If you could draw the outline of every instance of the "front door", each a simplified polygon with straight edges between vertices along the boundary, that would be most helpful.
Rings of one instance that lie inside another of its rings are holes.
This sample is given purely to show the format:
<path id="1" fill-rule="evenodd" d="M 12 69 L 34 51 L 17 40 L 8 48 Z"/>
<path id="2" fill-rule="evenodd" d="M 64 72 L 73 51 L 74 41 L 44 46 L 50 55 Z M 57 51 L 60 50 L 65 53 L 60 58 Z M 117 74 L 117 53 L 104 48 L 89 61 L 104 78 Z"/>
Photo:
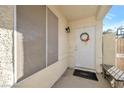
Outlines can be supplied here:
<path id="1" fill-rule="evenodd" d="M 77 29 L 76 34 L 76 44 L 75 48 L 76 52 L 75 51 L 76 55 L 75 58 L 76 56 L 76 67 L 81 67 L 89 69 L 95 69 L 95 27 L 85 27 L 87 28 L 83 28 Z M 89 36 L 89 40 L 87 41 L 82 41 L 81 38 L 84 40 L 85 38 L 86 40 L 88 35 Z M 84 35 L 81 36 L 83 37 L 80 37 L 82 33 L 88 33 Z"/>

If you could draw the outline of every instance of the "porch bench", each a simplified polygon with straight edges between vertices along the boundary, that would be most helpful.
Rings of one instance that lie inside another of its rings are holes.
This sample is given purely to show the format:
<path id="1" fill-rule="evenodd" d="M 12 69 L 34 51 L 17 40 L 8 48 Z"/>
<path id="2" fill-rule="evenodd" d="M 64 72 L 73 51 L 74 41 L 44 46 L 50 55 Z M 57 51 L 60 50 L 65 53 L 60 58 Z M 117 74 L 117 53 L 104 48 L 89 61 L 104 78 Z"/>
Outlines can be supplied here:
<path id="1" fill-rule="evenodd" d="M 103 72 L 103 77 L 107 79 L 110 83 L 112 86 L 113 87 L 124 87 L 124 71 L 121 71 L 120 69 L 113 65 L 102 64 Z"/>

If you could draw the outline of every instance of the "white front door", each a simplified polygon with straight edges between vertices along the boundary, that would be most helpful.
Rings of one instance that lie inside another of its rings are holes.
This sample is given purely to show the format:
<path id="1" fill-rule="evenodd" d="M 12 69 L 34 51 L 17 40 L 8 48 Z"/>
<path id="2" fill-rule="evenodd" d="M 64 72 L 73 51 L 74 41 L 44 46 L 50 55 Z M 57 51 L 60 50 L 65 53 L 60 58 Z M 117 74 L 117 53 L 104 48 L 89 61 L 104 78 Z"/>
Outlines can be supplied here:
<path id="1" fill-rule="evenodd" d="M 87 28 L 83 28 L 77 29 L 76 34 L 76 42 L 75 51 L 76 57 L 75 55 L 76 59 L 76 67 L 81 67 L 91 69 L 95 69 L 95 27 L 85 27 Z M 84 33 L 85 32 L 89 34 L 89 40 L 87 42 L 81 41 L 80 36 L 83 32 Z"/>

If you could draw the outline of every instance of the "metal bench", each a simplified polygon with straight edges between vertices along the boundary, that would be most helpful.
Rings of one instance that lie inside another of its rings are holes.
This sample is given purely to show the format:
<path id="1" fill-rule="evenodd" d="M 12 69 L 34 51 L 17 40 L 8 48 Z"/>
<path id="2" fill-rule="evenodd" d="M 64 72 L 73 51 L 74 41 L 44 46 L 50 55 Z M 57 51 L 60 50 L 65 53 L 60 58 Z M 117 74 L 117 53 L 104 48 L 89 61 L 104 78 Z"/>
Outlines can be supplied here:
<path id="1" fill-rule="evenodd" d="M 114 87 L 124 87 L 124 71 L 122 71 L 118 68 L 117 67 L 112 65 L 102 64 L 103 72 L 103 74 L 104 78 L 105 78 L 109 81 L 113 88 Z"/>

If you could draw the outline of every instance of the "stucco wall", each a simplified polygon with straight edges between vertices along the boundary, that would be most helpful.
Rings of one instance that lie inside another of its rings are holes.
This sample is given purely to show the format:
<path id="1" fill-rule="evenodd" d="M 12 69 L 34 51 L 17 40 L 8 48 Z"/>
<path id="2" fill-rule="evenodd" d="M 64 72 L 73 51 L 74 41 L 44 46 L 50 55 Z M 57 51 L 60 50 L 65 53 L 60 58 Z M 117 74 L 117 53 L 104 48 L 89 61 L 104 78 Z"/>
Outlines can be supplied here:
<path id="1" fill-rule="evenodd" d="M 103 35 L 103 64 L 115 65 L 116 57 L 116 42 L 115 39 L 116 41 L 115 37 L 116 37 L 114 33 L 107 33 Z"/>
<path id="2" fill-rule="evenodd" d="M 10 87 L 13 83 L 13 57 L 12 53 L 13 55 L 12 49 L 13 51 L 13 37 L 12 39 L 13 33 L 13 6 L 0 6 L 0 87 Z"/>
<path id="3" fill-rule="evenodd" d="M 102 57 L 102 34 L 103 30 L 102 27 L 103 29 L 102 18 L 101 20 L 97 20 L 96 25 L 96 71 L 99 73 L 103 72 L 102 71 L 102 66 L 101 68 L 102 61 L 103 57 L 102 59 L 103 55 Z"/>

